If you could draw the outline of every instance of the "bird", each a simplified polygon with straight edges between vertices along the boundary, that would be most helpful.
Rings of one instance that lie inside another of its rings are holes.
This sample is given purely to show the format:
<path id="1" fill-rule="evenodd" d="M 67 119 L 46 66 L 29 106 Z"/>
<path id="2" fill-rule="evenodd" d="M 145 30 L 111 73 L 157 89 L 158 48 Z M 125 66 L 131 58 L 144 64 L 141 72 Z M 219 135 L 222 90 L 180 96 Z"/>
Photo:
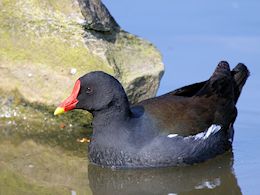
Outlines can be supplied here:
<path id="1" fill-rule="evenodd" d="M 93 115 L 93 133 L 88 148 L 88 155 L 90 163 L 100 166 L 118 169 L 131 168 L 150 168 L 191 165 L 205 161 L 224 153 L 232 148 L 234 130 L 233 125 L 237 115 L 237 111 L 236 104 L 245 83 L 250 74 L 248 69 L 245 64 L 240 63 L 231 70 L 227 61 L 220 61 L 215 70 L 208 80 L 185 86 L 160 96 L 147 99 L 135 104 L 131 105 L 124 89 L 120 82 L 112 76 L 102 71 L 94 71 L 86 74 L 77 80 L 70 96 L 61 103 L 55 110 L 54 116 L 75 109 L 79 109 L 86 110 Z"/>

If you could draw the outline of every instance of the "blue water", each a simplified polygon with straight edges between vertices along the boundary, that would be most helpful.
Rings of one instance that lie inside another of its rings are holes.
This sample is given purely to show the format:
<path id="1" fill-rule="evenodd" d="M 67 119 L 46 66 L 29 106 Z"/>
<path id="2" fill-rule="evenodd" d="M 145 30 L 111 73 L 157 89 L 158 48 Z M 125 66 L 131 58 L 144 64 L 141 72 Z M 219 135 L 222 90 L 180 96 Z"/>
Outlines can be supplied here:
<path id="1" fill-rule="evenodd" d="M 154 1 L 144 0 L 128 0 L 123 1 L 111 0 L 102 0 L 121 27 L 125 30 L 151 41 L 162 53 L 165 66 L 165 73 L 162 79 L 158 94 L 162 94 L 187 84 L 204 80 L 208 78 L 213 72 L 215 67 L 220 60 L 227 60 L 232 68 L 239 62 L 245 63 L 251 71 L 251 75 L 244 89 L 237 105 L 239 114 L 235 124 L 235 138 L 233 150 L 235 159 L 233 167 L 239 185 L 243 194 L 259 194 L 260 176 L 260 132 L 259 128 L 260 124 L 260 85 L 260 1 L 255 0 L 245 1 L 239 0 L 235 1 L 225 0 L 214 1 L 198 0 L 185 0 L 181 1 L 171 0 Z"/>

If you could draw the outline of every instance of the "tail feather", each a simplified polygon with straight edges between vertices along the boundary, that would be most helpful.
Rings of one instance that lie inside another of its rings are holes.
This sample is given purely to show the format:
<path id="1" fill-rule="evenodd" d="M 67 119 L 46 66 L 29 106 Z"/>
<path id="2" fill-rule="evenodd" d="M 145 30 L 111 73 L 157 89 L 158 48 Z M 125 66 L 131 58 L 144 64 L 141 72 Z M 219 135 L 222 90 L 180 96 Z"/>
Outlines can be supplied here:
<path id="1" fill-rule="evenodd" d="M 206 83 L 198 92 L 196 95 L 209 95 L 212 93 L 217 94 L 222 97 L 228 97 L 233 96 L 233 92 L 232 85 L 229 84 L 232 83 L 232 77 L 229 65 L 226 61 L 221 61 L 217 66 L 214 72 L 210 78 Z"/>
<path id="2" fill-rule="evenodd" d="M 231 76 L 230 69 L 228 62 L 225 61 L 221 61 L 217 66 L 215 70 L 210 79 L 211 82 L 213 82 L 220 79 L 224 78 L 226 79 L 228 78 L 229 80 Z"/>
<path id="3" fill-rule="evenodd" d="M 243 87 L 250 73 L 249 72 L 247 68 L 244 64 L 240 63 L 231 71 L 229 65 L 226 61 L 221 61 L 217 66 L 214 72 L 210 78 L 205 84 L 205 85 L 195 94 L 199 96 L 202 95 L 209 95 L 212 93 L 216 94 L 221 97 L 229 98 L 233 98 L 235 105 L 239 97 Z"/>
<path id="4" fill-rule="evenodd" d="M 248 69 L 244 64 L 240 63 L 231 71 L 232 77 L 233 75 L 234 85 L 234 97 L 235 103 L 236 103 L 241 93 L 243 87 L 246 81 L 250 74 L 249 70 Z"/>

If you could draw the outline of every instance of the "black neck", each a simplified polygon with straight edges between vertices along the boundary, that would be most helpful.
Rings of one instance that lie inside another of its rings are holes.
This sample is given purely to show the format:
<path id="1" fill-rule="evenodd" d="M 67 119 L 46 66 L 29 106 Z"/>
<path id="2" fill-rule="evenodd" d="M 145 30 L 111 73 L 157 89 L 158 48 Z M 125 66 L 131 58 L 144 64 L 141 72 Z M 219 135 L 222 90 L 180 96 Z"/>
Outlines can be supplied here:
<path id="1" fill-rule="evenodd" d="M 94 118 L 93 119 L 93 124 L 94 128 L 99 128 L 99 129 L 112 123 L 116 121 L 123 121 L 130 117 L 130 109 L 128 100 L 126 96 L 124 97 L 114 98 L 109 104 L 109 105 L 104 108 L 100 109 L 102 110 L 94 111 L 92 113 Z"/>

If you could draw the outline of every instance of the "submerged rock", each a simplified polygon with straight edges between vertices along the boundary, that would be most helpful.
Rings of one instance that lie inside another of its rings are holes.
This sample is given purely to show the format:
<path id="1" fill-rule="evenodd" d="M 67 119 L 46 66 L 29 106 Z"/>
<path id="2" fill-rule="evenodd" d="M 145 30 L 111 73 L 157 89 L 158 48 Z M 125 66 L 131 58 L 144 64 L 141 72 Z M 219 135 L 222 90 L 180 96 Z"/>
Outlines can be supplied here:
<path id="1" fill-rule="evenodd" d="M 56 105 L 69 94 L 76 79 L 85 73 L 96 70 L 102 70 L 115 76 L 122 82 L 132 102 L 136 102 L 155 95 L 163 72 L 163 65 L 160 54 L 152 44 L 136 36 L 130 34 L 122 30 L 110 14 L 104 5 L 100 0 L 52 0 L 48 1 L 26 0 L 19 0 L 15 1 L 3 0 L 0 4 L 0 76 L 0 88 L 4 92 L 16 89 L 23 97 L 27 102 L 37 102 L 46 105 Z"/>

